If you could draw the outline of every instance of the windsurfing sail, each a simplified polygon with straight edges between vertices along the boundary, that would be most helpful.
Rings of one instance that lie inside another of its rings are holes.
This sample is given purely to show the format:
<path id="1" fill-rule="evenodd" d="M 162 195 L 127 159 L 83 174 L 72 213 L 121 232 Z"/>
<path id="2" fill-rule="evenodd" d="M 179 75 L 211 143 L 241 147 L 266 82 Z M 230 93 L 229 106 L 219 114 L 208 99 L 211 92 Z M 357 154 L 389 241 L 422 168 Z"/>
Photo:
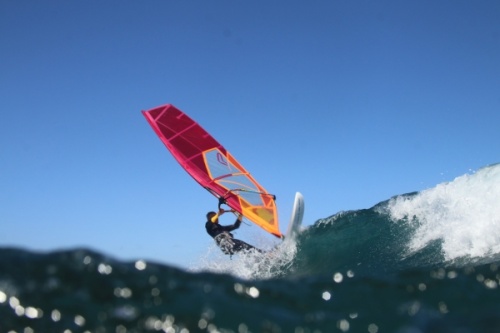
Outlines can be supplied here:
<path id="1" fill-rule="evenodd" d="M 195 121 L 171 104 L 167 104 L 142 112 L 145 117 L 158 136 L 181 166 L 202 186 L 225 203 L 234 210 L 276 237 L 283 238 L 279 229 L 275 196 L 267 192 L 233 156 Z"/>

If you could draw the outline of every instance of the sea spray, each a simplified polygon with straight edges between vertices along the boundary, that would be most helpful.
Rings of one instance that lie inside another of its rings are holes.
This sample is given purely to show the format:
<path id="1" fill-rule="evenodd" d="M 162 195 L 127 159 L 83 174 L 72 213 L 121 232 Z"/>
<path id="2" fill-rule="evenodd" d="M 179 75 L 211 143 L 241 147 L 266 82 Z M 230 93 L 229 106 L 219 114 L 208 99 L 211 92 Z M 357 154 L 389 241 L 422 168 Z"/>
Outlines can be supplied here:
<path id="1" fill-rule="evenodd" d="M 498 255 L 500 251 L 500 165 L 497 164 L 483 168 L 472 174 L 468 174 L 458 177 L 454 180 L 423 191 L 413 196 L 399 196 L 391 199 L 388 205 L 388 210 L 392 219 L 397 222 L 410 224 L 416 229 L 408 246 L 411 252 L 418 252 L 433 242 L 440 241 L 445 260 L 453 260 L 464 257 L 475 258 L 481 258 Z"/>
<path id="2" fill-rule="evenodd" d="M 224 255 L 220 249 L 215 245 L 211 245 L 203 256 L 196 262 L 191 265 L 189 270 L 193 272 L 209 272 L 223 274 L 230 274 L 237 277 L 245 279 L 269 279 L 284 276 L 288 270 L 296 254 L 297 248 L 296 242 L 289 241 L 277 245 L 273 248 L 263 253 L 253 251 L 236 254 L 232 256 Z"/>
<path id="3" fill-rule="evenodd" d="M 495 261 L 500 255 L 500 204 L 500 165 L 494 165 L 479 170 L 473 174 L 461 176 L 448 183 L 439 184 L 432 189 L 401 195 L 380 203 L 369 209 L 342 212 L 319 220 L 299 234 L 292 249 L 287 250 L 279 246 L 267 256 L 253 255 L 227 257 L 214 245 L 190 269 L 195 272 L 204 271 L 229 274 L 246 279 L 265 279 L 281 277 L 296 277 L 352 271 L 362 274 L 385 275 L 408 269 L 434 268 L 444 265 L 458 264 L 462 267 L 471 263 L 480 264 Z"/>

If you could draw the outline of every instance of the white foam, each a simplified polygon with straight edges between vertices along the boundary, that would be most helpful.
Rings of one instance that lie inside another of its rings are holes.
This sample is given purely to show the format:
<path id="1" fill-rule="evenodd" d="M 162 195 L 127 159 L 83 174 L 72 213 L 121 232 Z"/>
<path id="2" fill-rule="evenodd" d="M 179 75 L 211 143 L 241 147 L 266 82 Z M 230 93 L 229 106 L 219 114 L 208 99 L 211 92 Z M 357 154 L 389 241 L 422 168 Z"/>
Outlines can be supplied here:
<path id="1" fill-rule="evenodd" d="M 215 245 L 211 245 L 205 254 L 197 262 L 192 265 L 189 270 L 195 272 L 200 272 L 204 271 L 208 272 L 217 273 L 229 274 L 240 278 L 249 280 L 254 279 L 268 279 L 278 276 L 292 260 L 296 253 L 296 242 L 284 242 L 274 249 L 262 254 L 261 253 L 253 252 L 242 254 L 236 254 L 231 257 L 224 255 L 220 249 Z"/>
<path id="2" fill-rule="evenodd" d="M 451 260 L 461 257 L 484 257 L 500 253 L 500 163 L 480 169 L 476 173 L 463 175 L 447 183 L 440 184 L 435 187 L 421 192 L 417 195 L 409 198 L 399 197 L 390 200 L 388 207 L 392 219 L 396 221 L 404 220 L 416 226 L 416 232 L 409 246 L 411 251 L 418 251 L 434 240 L 442 240 L 442 248 L 446 259 Z"/>

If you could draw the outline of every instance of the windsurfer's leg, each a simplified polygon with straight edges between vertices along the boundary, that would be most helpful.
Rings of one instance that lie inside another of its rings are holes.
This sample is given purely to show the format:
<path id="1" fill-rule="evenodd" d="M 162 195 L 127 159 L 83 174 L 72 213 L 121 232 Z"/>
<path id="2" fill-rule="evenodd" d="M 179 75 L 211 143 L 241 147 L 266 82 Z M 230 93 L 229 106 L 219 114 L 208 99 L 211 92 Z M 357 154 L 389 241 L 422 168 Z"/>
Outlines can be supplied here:
<path id="1" fill-rule="evenodd" d="M 233 246 L 224 244 L 218 246 L 220 247 L 220 248 L 224 254 L 229 255 L 233 255 L 235 252 L 233 248 Z"/>
<path id="2" fill-rule="evenodd" d="M 249 251 L 254 250 L 260 253 L 261 253 L 265 252 L 243 241 L 237 239 L 233 239 L 234 244 L 233 249 L 235 252 L 244 251 Z"/>
<path id="3" fill-rule="evenodd" d="M 232 255 L 236 252 L 234 248 L 235 245 L 233 239 L 229 237 L 222 235 L 222 237 L 217 238 L 216 241 L 217 244 L 224 254 L 228 255 Z"/>

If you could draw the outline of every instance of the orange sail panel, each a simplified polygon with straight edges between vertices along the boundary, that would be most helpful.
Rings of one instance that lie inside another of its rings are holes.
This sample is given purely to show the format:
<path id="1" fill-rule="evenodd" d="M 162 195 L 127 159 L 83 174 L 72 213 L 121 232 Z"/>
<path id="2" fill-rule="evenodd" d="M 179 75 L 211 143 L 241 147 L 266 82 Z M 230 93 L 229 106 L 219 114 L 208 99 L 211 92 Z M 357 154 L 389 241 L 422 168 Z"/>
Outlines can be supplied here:
<path id="1" fill-rule="evenodd" d="M 279 230 L 276 204 L 274 195 L 267 192 L 231 154 L 197 123 L 184 113 L 172 105 L 168 104 L 142 112 L 153 129 L 180 165 L 202 186 L 217 197 L 224 199 L 227 205 L 244 216 L 251 221 L 277 237 L 283 237 Z"/>

